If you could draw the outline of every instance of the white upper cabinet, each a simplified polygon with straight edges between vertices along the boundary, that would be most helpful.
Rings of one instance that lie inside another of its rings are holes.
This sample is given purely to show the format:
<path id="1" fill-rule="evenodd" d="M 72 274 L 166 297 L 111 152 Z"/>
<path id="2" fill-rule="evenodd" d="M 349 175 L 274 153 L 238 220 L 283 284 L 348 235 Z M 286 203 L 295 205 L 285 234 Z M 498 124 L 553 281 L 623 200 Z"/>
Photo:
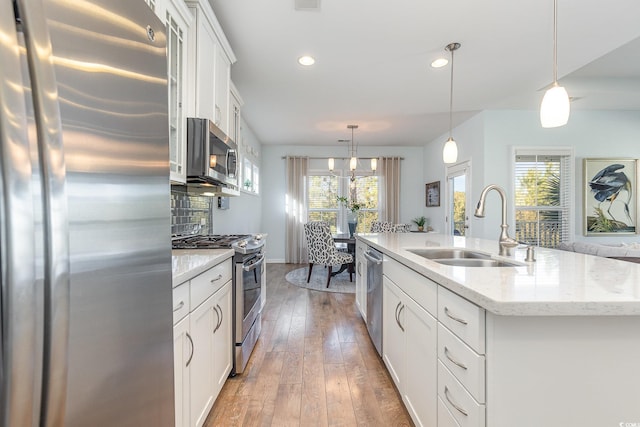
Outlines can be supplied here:
<path id="1" fill-rule="evenodd" d="M 170 149 L 170 178 L 173 183 L 186 183 L 186 108 L 189 96 L 187 90 L 187 68 L 186 53 L 189 45 L 188 41 L 189 29 L 192 23 L 192 15 L 182 0 L 145 0 L 165 25 L 167 40 L 168 118 Z"/>
<path id="2" fill-rule="evenodd" d="M 230 65 L 236 61 L 235 56 L 210 5 L 207 0 L 187 0 L 186 4 L 193 15 L 194 22 L 190 29 L 188 54 L 188 93 L 193 94 L 193 99 L 189 100 L 190 104 L 186 115 L 213 120 L 225 133 L 229 133 L 229 104 L 230 82 Z"/>
<path id="3" fill-rule="evenodd" d="M 228 136 L 240 146 L 241 144 L 240 138 L 241 126 L 241 110 L 243 102 L 235 86 L 232 81 L 230 81 L 229 102 L 229 127 Z"/>

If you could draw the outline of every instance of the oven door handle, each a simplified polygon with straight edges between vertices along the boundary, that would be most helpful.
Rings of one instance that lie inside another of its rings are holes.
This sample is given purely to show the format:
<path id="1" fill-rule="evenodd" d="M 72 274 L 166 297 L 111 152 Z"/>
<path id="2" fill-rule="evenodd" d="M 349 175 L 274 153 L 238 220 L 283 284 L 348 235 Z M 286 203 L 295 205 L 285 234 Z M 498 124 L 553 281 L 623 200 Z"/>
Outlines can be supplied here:
<path id="1" fill-rule="evenodd" d="M 248 272 L 249 271 L 255 270 L 257 267 L 263 264 L 265 256 L 266 255 L 262 254 L 257 261 L 249 265 L 245 266 L 242 267 L 243 270 Z"/>

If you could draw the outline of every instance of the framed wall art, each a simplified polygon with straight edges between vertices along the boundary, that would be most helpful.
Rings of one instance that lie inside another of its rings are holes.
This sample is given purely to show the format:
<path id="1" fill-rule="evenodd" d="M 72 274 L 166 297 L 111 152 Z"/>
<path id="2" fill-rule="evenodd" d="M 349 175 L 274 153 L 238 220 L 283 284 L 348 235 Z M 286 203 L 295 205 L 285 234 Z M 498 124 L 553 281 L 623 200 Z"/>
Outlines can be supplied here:
<path id="1" fill-rule="evenodd" d="M 436 182 L 426 183 L 426 207 L 436 207 L 440 206 L 440 181 L 434 181 Z"/>
<path id="2" fill-rule="evenodd" d="M 584 212 L 583 216 L 584 232 L 585 236 L 591 236 L 607 234 L 635 234 L 637 230 L 637 185 L 638 159 L 618 159 L 592 158 L 584 160 Z"/>

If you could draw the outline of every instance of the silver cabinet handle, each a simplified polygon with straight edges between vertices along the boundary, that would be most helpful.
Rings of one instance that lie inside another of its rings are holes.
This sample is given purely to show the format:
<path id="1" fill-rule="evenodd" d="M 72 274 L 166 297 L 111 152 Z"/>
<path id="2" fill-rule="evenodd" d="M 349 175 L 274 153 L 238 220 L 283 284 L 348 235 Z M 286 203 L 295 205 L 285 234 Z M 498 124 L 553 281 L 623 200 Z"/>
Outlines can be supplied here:
<path id="1" fill-rule="evenodd" d="M 444 353 L 448 360 L 449 360 L 456 365 L 465 370 L 469 369 L 465 366 L 465 365 L 451 357 L 449 350 L 445 345 L 444 349 Z"/>
<path id="2" fill-rule="evenodd" d="M 173 312 L 176 312 L 183 308 L 185 304 L 184 301 L 180 301 L 180 302 L 173 310 Z"/>
<path id="3" fill-rule="evenodd" d="M 400 301 L 396 307 L 395 314 L 396 321 L 400 329 L 404 332 L 404 328 L 401 323 L 400 324 L 399 317 L 400 313 L 404 307 Z"/>
<path id="4" fill-rule="evenodd" d="M 217 320 L 216 325 L 213 331 L 213 333 L 214 335 L 219 326 L 221 321 L 220 318 L 220 314 L 218 311 L 218 307 L 220 306 L 215 306 L 213 307 L 216 314 Z"/>
<path id="5" fill-rule="evenodd" d="M 467 325 L 468 323 L 466 320 L 462 319 L 451 314 L 450 313 L 449 309 L 445 305 L 444 312 L 447 316 L 453 320 L 462 324 Z"/>
<path id="6" fill-rule="evenodd" d="M 361 269 L 362 263 L 359 259 L 358 263 L 357 270 L 358 275 L 362 276 Z"/>
<path id="7" fill-rule="evenodd" d="M 445 386 L 444 392 L 446 400 L 457 410 L 462 414 L 465 416 L 468 416 L 468 412 L 456 404 L 450 399 L 449 394 L 449 390 L 447 386 Z"/>
<path id="8" fill-rule="evenodd" d="M 187 337 L 189 341 L 191 346 L 191 350 L 190 355 L 185 365 L 185 367 L 188 367 L 192 360 L 194 354 L 194 350 L 195 350 L 193 341 L 191 337 L 187 331 L 186 333 L 186 337 Z"/>
<path id="9" fill-rule="evenodd" d="M 215 278 L 210 280 L 210 283 L 213 283 L 223 278 L 222 274 L 220 274 Z"/>
<path id="10" fill-rule="evenodd" d="M 221 308 L 217 303 L 215 308 L 214 306 L 214 309 L 216 312 L 218 319 L 217 325 L 216 326 L 213 332 L 215 334 L 222 324 L 223 318 L 223 312 Z M 219 313 L 218 311 L 219 308 Z"/>

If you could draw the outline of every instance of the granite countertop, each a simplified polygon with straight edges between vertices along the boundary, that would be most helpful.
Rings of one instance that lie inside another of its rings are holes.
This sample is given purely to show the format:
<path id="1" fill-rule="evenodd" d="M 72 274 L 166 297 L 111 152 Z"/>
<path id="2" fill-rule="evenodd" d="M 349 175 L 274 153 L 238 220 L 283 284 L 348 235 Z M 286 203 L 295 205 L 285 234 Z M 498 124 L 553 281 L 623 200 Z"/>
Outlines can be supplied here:
<path id="1" fill-rule="evenodd" d="M 526 252 L 524 247 L 512 250 L 512 257 L 498 257 L 498 241 L 435 234 L 405 233 L 388 233 L 383 234 L 360 234 L 356 237 L 394 259 L 491 312 L 500 315 L 535 316 L 578 315 L 640 315 L 640 264 L 571 252 L 535 247 L 536 262 L 524 263 Z M 429 248 L 464 248 L 489 254 L 496 259 L 504 259 L 519 262 L 523 266 L 513 267 L 464 267 L 443 265 L 412 253 L 406 249 Z"/>
<path id="2" fill-rule="evenodd" d="M 174 249 L 172 252 L 172 286 L 175 287 L 187 281 L 225 260 L 234 256 L 234 249 Z"/>

